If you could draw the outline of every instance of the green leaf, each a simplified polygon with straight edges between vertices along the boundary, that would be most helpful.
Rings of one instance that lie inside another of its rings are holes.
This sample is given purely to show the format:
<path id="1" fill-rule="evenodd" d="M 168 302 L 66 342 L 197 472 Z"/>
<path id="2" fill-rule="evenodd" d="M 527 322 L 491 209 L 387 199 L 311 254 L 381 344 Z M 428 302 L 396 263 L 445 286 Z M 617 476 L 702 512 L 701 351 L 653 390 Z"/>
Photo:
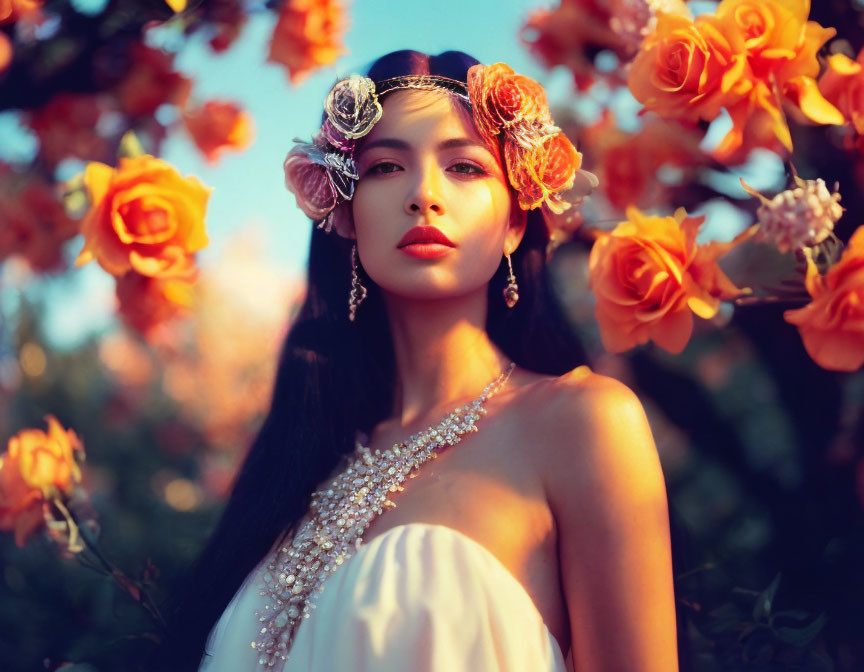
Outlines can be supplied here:
<path id="1" fill-rule="evenodd" d="M 771 609 L 774 597 L 780 582 L 783 572 L 779 572 L 772 581 L 770 585 L 757 597 L 753 612 L 753 619 L 756 621 L 766 621 L 771 612 Z"/>
<path id="2" fill-rule="evenodd" d="M 144 155 L 146 153 L 140 141 L 134 131 L 130 129 L 121 138 L 118 151 L 118 157 L 132 158 Z"/>
<path id="3" fill-rule="evenodd" d="M 805 646 L 813 640 L 819 633 L 827 622 L 827 618 L 824 611 L 808 625 L 802 627 L 778 626 L 773 627 L 776 637 L 780 640 L 786 643 L 801 647 Z"/>
<path id="4" fill-rule="evenodd" d="M 82 216 L 89 204 L 89 196 L 84 181 L 84 172 L 82 171 L 64 182 L 62 186 L 62 199 L 65 210 L 68 216 L 76 219 Z"/>

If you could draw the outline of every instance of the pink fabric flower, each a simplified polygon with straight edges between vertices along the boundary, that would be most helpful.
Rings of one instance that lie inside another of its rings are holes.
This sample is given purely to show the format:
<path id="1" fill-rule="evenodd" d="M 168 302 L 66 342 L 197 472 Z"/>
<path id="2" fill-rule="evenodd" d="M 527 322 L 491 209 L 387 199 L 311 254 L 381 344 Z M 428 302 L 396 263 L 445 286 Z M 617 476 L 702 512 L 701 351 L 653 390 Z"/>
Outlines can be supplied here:
<path id="1" fill-rule="evenodd" d="M 314 220 L 324 219 L 340 200 L 350 200 L 353 196 L 355 182 L 359 178 L 352 157 L 338 152 L 327 152 L 317 144 L 295 141 L 299 143 L 290 151 L 283 164 L 286 187 L 295 195 L 298 205 L 308 217 Z"/>
<path id="2" fill-rule="evenodd" d="M 290 151 L 283 164 L 286 188 L 295 194 L 298 207 L 311 219 L 316 220 L 324 218 L 336 205 L 336 191 L 329 177 L 327 167 L 323 159 L 323 151 L 312 143 L 300 143 Z"/>

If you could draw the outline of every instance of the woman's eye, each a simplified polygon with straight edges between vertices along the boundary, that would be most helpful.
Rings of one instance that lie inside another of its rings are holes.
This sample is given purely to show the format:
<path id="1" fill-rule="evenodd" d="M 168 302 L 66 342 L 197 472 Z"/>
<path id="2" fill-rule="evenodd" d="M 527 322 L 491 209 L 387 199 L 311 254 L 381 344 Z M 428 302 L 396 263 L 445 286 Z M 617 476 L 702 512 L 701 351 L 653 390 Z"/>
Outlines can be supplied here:
<path id="1" fill-rule="evenodd" d="M 454 169 L 461 167 L 467 168 L 467 170 L 456 170 L 456 172 L 467 174 L 483 174 L 484 170 L 477 166 L 473 164 L 464 162 L 460 162 L 451 167 Z"/>
<path id="2" fill-rule="evenodd" d="M 400 168 L 397 165 L 389 162 L 382 162 L 372 166 L 367 172 L 369 174 L 375 174 L 396 172 L 392 170 L 384 170 L 383 167 L 389 167 Z"/>
<path id="3" fill-rule="evenodd" d="M 395 172 L 402 169 L 401 167 L 391 162 L 381 162 L 372 166 L 368 169 L 367 174 L 385 174 Z M 451 170 L 458 173 L 467 174 L 483 174 L 486 172 L 483 169 L 473 164 L 465 162 L 461 162 L 451 166 Z"/>

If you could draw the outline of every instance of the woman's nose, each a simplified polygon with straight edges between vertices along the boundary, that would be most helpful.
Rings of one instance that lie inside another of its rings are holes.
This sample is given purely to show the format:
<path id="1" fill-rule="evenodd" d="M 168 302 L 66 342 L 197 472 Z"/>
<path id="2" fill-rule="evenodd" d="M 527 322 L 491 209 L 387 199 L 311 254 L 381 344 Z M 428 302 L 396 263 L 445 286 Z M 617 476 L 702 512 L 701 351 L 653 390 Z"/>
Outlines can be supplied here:
<path id="1" fill-rule="evenodd" d="M 430 212 L 440 215 L 445 213 L 444 202 L 440 190 L 440 181 L 438 173 L 439 168 L 436 161 L 434 165 L 424 165 L 418 169 L 419 173 L 411 191 L 406 200 L 406 211 L 410 214 L 426 214 Z"/>

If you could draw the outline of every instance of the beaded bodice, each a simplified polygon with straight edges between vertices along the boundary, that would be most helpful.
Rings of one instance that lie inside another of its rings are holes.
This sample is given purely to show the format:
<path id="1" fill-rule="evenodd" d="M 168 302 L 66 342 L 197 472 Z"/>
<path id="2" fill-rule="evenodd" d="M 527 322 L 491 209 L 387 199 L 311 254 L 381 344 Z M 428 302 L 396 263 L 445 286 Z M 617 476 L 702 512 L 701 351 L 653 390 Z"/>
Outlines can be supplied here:
<path id="1" fill-rule="evenodd" d="M 354 452 L 347 457 L 345 468 L 331 480 L 312 493 L 309 512 L 292 538 L 274 549 L 259 578 L 260 595 L 265 598 L 264 608 L 255 612 L 260 624 L 258 635 L 251 645 L 258 653 L 258 665 L 266 670 L 287 659 L 297 628 L 304 618 L 310 617 L 327 578 L 363 545 L 362 536 L 374 518 L 386 508 L 396 507 L 389 495 L 405 489 L 402 485 L 406 478 L 415 478 L 423 463 L 436 458 L 439 450 L 458 443 L 464 435 L 478 431 L 476 420 L 486 413 L 484 402 L 497 392 L 510 376 L 515 364 L 511 361 L 506 370 L 487 386 L 477 399 L 455 409 L 438 423 L 383 451 L 372 451 L 363 444 L 368 437 L 359 432 L 356 438 Z"/>

